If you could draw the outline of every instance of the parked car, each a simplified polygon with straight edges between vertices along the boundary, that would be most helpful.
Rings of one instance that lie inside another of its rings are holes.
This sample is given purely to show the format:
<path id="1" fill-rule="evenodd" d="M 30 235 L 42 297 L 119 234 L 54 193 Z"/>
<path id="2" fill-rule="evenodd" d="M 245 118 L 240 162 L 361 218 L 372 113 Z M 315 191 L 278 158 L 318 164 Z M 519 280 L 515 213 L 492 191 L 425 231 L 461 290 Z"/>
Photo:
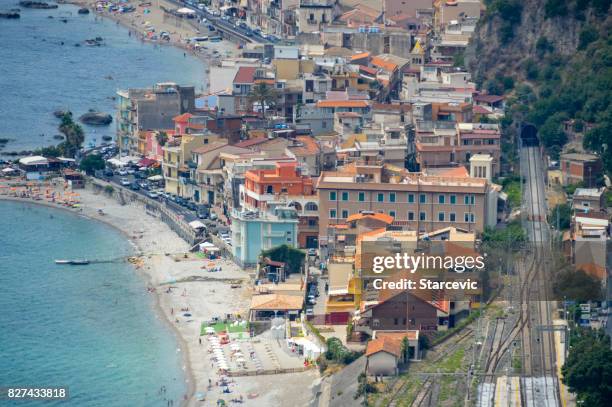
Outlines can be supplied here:
<path id="1" fill-rule="evenodd" d="M 127 174 L 132 175 L 136 173 L 136 169 L 132 167 L 131 167 L 127 169 Z"/>
<path id="2" fill-rule="evenodd" d="M 113 170 L 108 168 L 106 168 L 103 173 L 105 175 L 103 176 L 109 177 L 109 178 L 114 176 Z"/>
<path id="3" fill-rule="evenodd" d="M 121 178 L 120 180 L 120 184 L 123 186 L 128 186 L 132 183 L 126 178 Z"/>
<path id="4" fill-rule="evenodd" d="M 310 249 L 308 249 L 308 255 L 311 256 L 316 256 L 317 254 L 317 253 L 316 249 L 312 248 Z"/>
<path id="5" fill-rule="evenodd" d="M 307 308 L 305 312 L 306 316 L 314 316 L 314 309 L 312 308 Z"/>
<path id="6" fill-rule="evenodd" d="M 148 191 L 147 194 L 148 197 L 152 199 L 156 199 L 160 196 L 159 195 L 156 191 Z"/>
<path id="7" fill-rule="evenodd" d="M 128 175 L 128 171 L 124 168 L 122 168 L 117 171 L 118 176 L 119 175 L 122 176 L 126 176 Z"/>
<path id="8" fill-rule="evenodd" d="M 140 187 L 138 183 L 136 182 L 134 182 L 130 184 L 130 189 L 135 191 L 140 190 Z"/>

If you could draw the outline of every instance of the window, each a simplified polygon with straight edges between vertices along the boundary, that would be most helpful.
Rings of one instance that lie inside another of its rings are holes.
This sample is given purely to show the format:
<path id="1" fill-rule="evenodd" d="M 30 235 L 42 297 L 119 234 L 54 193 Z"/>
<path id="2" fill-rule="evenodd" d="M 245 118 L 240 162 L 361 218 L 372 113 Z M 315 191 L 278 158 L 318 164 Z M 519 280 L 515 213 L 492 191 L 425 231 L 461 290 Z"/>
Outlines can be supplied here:
<path id="1" fill-rule="evenodd" d="M 358 194 L 358 198 L 359 202 L 364 202 L 365 200 L 365 192 L 359 192 Z"/>
<path id="2" fill-rule="evenodd" d="M 450 195 L 450 204 L 456 204 L 456 195 Z"/>
<path id="3" fill-rule="evenodd" d="M 420 194 L 420 195 L 419 199 L 420 203 L 425 203 L 427 202 L 426 195 L 424 194 Z"/>
<path id="4" fill-rule="evenodd" d="M 464 198 L 464 204 L 467 205 L 474 205 L 475 203 L 475 196 L 473 195 L 465 195 Z"/>
<path id="5" fill-rule="evenodd" d="M 394 192 L 390 192 L 392 193 L 389 193 L 389 201 L 392 202 L 396 202 L 396 194 Z"/>
<path id="6" fill-rule="evenodd" d="M 456 214 L 454 213 L 450 213 L 449 216 L 449 221 L 451 222 L 455 222 L 456 220 Z"/>
<path id="7" fill-rule="evenodd" d="M 273 192 L 273 187 L 272 185 L 268 185 L 266 189 L 266 193 L 268 194 L 272 194 Z"/>
<path id="8" fill-rule="evenodd" d="M 329 217 L 333 219 L 337 217 L 336 214 L 337 216 L 336 210 L 332 209 L 329 212 Z"/>
<path id="9" fill-rule="evenodd" d="M 408 203 L 414 203 L 414 194 L 408 194 Z"/>
<path id="10" fill-rule="evenodd" d="M 395 218 L 396 214 L 396 212 L 394 211 L 389 211 L 389 215 Z"/>
<path id="11" fill-rule="evenodd" d="M 398 318 L 394 318 L 394 325 L 398 325 L 399 321 L 399 319 Z"/>
<path id="12" fill-rule="evenodd" d="M 445 213 L 443 212 L 439 212 L 438 215 L 438 221 L 440 222 L 444 222 L 445 220 Z"/>
<path id="13" fill-rule="evenodd" d="M 470 203 L 471 205 L 475 205 L 475 197 L 476 196 L 472 195 L 470 197 Z"/>
<path id="14" fill-rule="evenodd" d="M 329 194 L 329 200 L 332 201 L 336 201 L 337 199 L 337 195 L 335 191 L 330 191 Z"/>
<path id="15" fill-rule="evenodd" d="M 317 226 L 317 221 L 314 219 L 309 219 L 308 222 L 308 226 Z"/>
<path id="16" fill-rule="evenodd" d="M 426 213 L 424 212 L 420 212 L 419 217 L 420 221 L 425 221 L 426 219 Z"/>
<path id="17" fill-rule="evenodd" d="M 464 213 L 464 222 L 469 223 L 471 218 L 473 218 L 473 215 L 473 214 L 468 213 Z M 472 216 L 470 216 L 471 214 Z"/>
<path id="18" fill-rule="evenodd" d="M 348 210 L 342 210 L 342 216 L 340 216 L 344 219 L 348 218 Z"/>
<path id="19" fill-rule="evenodd" d="M 438 203 L 441 204 L 445 204 L 445 195 L 441 194 L 438 197 Z"/>
<path id="20" fill-rule="evenodd" d="M 474 213 L 470 213 L 470 221 L 471 223 L 475 223 L 475 215 Z"/>
<path id="21" fill-rule="evenodd" d="M 384 193 L 378 193 L 377 198 L 378 202 L 384 202 Z"/>
<path id="22" fill-rule="evenodd" d="M 342 201 L 348 201 L 349 199 L 349 192 L 342 192 L 341 197 L 342 195 Z"/>
<path id="23" fill-rule="evenodd" d="M 317 204 L 312 202 L 308 202 L 305 206 L 305 210 L 310 211 L 318 211 L 318 207 Z"/>
<path id="24" fill-rule="evenodd" d="M 413 221 L 414 219 L 414 212 L 410 211 L 409 213 L 408 211 L 408 219 L 409 221 Z"/>

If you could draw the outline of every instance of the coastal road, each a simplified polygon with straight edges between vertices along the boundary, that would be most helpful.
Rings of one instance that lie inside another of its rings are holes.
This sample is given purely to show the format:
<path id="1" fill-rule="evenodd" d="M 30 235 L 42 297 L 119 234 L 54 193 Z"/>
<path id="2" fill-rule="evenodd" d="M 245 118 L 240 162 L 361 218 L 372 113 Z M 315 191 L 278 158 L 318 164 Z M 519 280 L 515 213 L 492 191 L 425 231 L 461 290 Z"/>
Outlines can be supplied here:
<path id="1" fill-rule="evenodd" d="M 199 18 L 206 18 L 207 21 L 205 25 L 209 24 L 214 26 L 216 30 L 242 42 L 260 43 L 263 44 L 270 43 L 272 42 L 256 33 L 251 30 L 235 26 L 235 18 L 228 21 L 213 15 L 190 4 L 184 1 L 167 0 L 178 7 L 187 7 L 195 11 Z"/>

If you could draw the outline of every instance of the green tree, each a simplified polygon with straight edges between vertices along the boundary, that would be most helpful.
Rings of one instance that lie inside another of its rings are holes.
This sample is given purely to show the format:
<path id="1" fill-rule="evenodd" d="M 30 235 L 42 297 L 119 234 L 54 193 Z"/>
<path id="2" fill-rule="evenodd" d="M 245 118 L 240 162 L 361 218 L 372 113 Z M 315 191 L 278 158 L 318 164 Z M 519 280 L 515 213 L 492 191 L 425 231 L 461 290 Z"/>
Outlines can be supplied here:
<path id="1" fill-rule="evenodd" d="M 278 94 L 275 89 L 267 84 L 262 82 L 255 85 L 251 90 L 248 96 L 249 101 L 252 105 L 256 103 L 261 107 L 262 116 L 265 120 L 267 109 L 275 108 L 278 98 Z"/>
<path id="2" fill-rule="evenodd" d="M 262 259 L 267 257 L 274 261 L 284 262 L 286 265 L 286 273 L 299 273 L 305 258 L 305 253 L 298 249 L 289 246 L 284 244 L 261 252 L 261 257 Z"/>
<path id="3" fill-rule="evenodd" d="M 612 351 L 610 347 L 610 337 L 601 331 L 580 328 L 572 331 L 569 355 L 562 369 L 562 380 L 569 388 L 572 393 L 576 393 L 578 402 L 584 406 L 595 407 L 607 407 L 612 397 Z"/>
<path id="4" fill-rule="evenodd" d="M 578 49 L 584 50 L 589 44 L 595 41 L 599 38 L 599 34 L 597 29 L 591 25 L 586 25 L 581 31 L 579 35 L 579 42 Z"/>
<path id="5" fill-rule="evenodd" d="M 557 300 L 565 299 L 572 300 L 579 302 L 596 301 L 602 299 L 602 286 L 599 280 L 582 270 L 574 270 L 572 266 L 565 266 L 555 276 L 553 284 L 553 291 Z"/>
<path id="6" fill-rule="evenodd" d="M 567 203 L 563 203 L 555 206 L 548 216 L 548 223 L 556 228 L 558 221 L 558 226 L 559 230 L 565 230 L 569 229 L 571 221 L 571 206 Z"/>
<path id="7" fill-rule="evenodd" d="M 568 13 L 567 0 L 547 0 L 545 4 L 545 14 L 547 18 L 551 18 L 559 16 L 566 16 Z"/>
<path id="8" fill-rule="evenodd" d="M 59 144 L 58 147 L 62 152 L 63 155 L 67 157 L 74 157 L 79 149 L 80 149 L 84 141 L 84 133 L 81 126 L 73 121 L 71 114 L 64 114 L 61 119 L 61 122 L 59 126 L 59 131 L 65 136 L 65 141 Z"/>
<path id="9" fill-rule="evenodd" d="M 84 171 L 88 174 L 93 174 L 97 170 L 101 170 L 105 168 L 105 161 L 100 155 L 96 154 L 91 154 L 83 158 L 79 164 L 79 168 Z"/>
<path id="10" fill-rule="evenodd" d="M 505 228 L 501 229 L 496 229 L 486 228 L 482 235 L 482 241 L 484 242 L 507 243 L 511 244 L 518 243 L 526 241 L 527 238 L 525 230 L 521 227 L 520 221 L 511 221 Z"/>

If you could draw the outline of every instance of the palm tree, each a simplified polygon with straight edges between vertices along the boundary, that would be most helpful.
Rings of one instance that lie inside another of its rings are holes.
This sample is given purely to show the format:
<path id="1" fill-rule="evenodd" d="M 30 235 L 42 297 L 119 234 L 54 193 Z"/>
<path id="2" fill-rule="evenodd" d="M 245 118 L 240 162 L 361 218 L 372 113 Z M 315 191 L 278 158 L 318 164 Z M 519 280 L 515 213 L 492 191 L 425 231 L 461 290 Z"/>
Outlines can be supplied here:
<path id="1" fill-rule="evenodd" d="M 65 136 L 64 142 L 60 144 L 60 148 L 63 150 L 63 154 L 68 157 L 74 157 L 84 141 L 84 132 L 81 126 L 73 121 L 71 115 L 66 114 L 62 117 L 62 121 L 59 127 L 59 131 Z"/>
<path id="2" fill-rule="evenodd" d="M 250 104 L 258 103 L 261 106 L 262 116 L 265 120 L 266 116 L 266 107 L 271 108 L 275 107 L 278 98 L 278 94 L 274 88 L 265 83 L 262 82 L 255 85 L 251 90 L 248 96 Z"/>

